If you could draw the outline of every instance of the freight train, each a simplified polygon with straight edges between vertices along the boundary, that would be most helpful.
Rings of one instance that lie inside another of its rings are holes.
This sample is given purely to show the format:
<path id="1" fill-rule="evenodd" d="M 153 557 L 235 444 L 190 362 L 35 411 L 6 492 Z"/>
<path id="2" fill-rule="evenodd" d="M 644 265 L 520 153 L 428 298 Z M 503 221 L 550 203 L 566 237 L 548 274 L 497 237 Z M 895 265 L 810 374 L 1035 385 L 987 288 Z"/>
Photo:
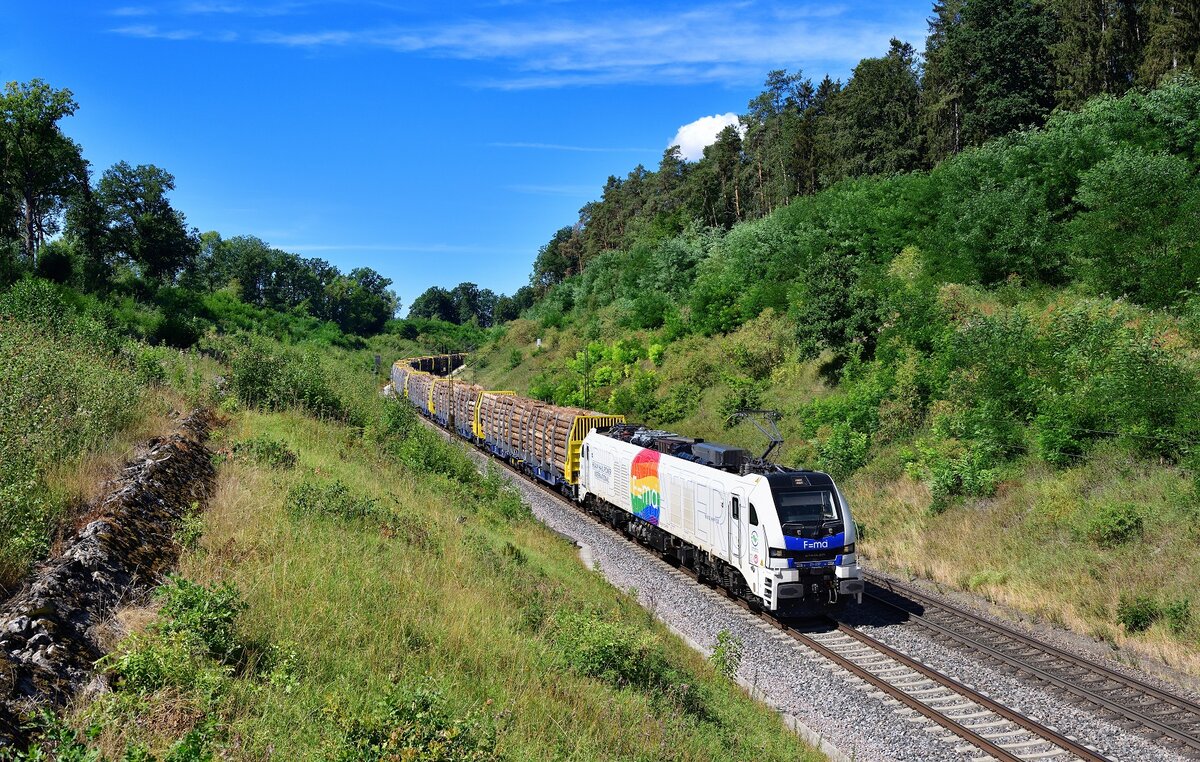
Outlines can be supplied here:
<path id="1" fill-rule="evenodd" d="M 751 458 L 747 451 L 626 423 L 624 417 L 549 404 L 455 380 L 451 374 L 464 363 L 464 354 L 403 359 L 392 365 L 392 392 L 442 427 L 501 458 L 523 472 L 559 491 L 589 512 L 696 573 L 701 580 L 717 584 L 755 606 L 772 612 L 797 613 L 834 606 L 851 597 L 861 603 L 863 582 L 855 551 L 856 529 L 848 503 L 832 478 L 825 472 L 787 469 Z"/>

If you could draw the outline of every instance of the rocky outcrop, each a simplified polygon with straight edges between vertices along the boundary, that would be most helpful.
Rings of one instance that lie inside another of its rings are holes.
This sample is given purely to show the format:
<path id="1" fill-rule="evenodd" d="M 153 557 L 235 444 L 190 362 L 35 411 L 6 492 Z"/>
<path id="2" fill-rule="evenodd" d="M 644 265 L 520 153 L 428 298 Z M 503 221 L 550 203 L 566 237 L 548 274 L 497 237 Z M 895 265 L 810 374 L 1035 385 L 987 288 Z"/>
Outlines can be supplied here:
<path id="1" fill-rule="evenodd" d="M 171 537 L 180 520 L 196 504 L 204 504 L 212 491 L 216 477 L 211 454 L 205 446 L 211 421 L 208 413 L 198 412 L 183 420 L 175 434 L 150 440 L 126 467 L 112 490 L 93 506 L 76 536 L 65 544 L 62 551 L 41 565 L 22 590 L 0 606 L 0 746 L 23 742 L 19 719 L 37 707 L 62 705 L 90 678 L 94 662 L 103 655 L 97 630 L 119 605 L 142 598 L 177 560 L 178 549 Z"/>

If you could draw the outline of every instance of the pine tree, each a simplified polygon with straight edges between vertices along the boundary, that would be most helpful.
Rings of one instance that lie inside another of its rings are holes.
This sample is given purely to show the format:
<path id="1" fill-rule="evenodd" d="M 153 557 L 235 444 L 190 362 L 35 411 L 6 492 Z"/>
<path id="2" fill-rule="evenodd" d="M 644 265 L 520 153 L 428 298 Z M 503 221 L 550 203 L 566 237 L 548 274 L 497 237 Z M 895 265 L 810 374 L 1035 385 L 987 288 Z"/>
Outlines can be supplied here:
<path id="1" fill-rule="evenodd" d="M 926 43 L 920 121 L 928 163 L 935 163 L 962 149 L 962 83 L 953 49 L 953 31 L 961 21 L 961 12 L 964 0 L 937 0 L 934 5 L 934 14 L 929 23 L 929 33 Z"/>
<path id="2" fill-rule="evenodd" d="M 1076 108 L 1089 98 L 1099 94 L 1121 95 L 1132 85 L 1142 52 L 1143 31 L 1139 3 L 1134 0 L 1054 0 L 1051 6 L 1058 29 L 1058 38 L 1052 45 L 1056 71 L 1056 103 L 1067 108 Z"/>
<path id="3" fill-rule="evenodd" d="M 911 45 L 893 38 L 889 51 L 884 57 L 862 60 L 855 68 L 851 79 L 839 98 L 832 115 L 834 120 L 833 149 L 837 164 L 833 169 L 835 175 L 842 177 L 869 174 L 885 174 L 911 170 L 918 167 L 921 160 L 920 137 L 917 125 L 920 91 L 914 51 Z"/>
<path id="4" fill-rule="evenodd" d="M 1146 5 L 1146 18 L 1147 36 L 1144 55 L 1139 72 L 1141 81 L 1146 85 L 1155 86 L 1172 73 L 1183 70 L 1195 69 L 1200 63 L 1200 0 L 1150 0 Z"/>

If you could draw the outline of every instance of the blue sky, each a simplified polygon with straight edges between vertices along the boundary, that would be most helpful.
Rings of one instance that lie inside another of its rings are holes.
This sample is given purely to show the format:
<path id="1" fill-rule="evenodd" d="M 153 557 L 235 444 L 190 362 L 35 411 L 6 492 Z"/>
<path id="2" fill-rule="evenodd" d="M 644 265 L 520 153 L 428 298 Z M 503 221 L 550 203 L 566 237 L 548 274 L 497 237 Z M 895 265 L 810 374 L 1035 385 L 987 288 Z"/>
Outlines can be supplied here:
<path id="1" fill-rule="evenodd" d="M 772 68 L 801 69 L 816 80 L 826 72 L 844 80 L 859 58 L 883 54 L 892 35 L 922 47 L 931 1 L 658 3 L 486 0 L 448 4 L 378 0 L 243 2 L 233 0 L 92 2 L 8 3 L 0 46 L 0 81 L 42 79 L 72 90 L 81 108 L 62 125 L 83 147 L 96 175 L 119 160 L 158 165 L 176 175 L 174 203 L 200 231 L 256 235 L 281 249 L 327 259 L 345 270 L 368 265 L 390 277 L 405 306 L 430 284 L 451 287 L 465 279 L 507 294 L 526 282 L 536 249 L 598 194 L 608 174 L 624 175 L 639 162 L 653 169 L 681 128 L 705 117 L 742 112 Z M 721 121 L 711 119 L 683 133 L 692 139 Z"/>

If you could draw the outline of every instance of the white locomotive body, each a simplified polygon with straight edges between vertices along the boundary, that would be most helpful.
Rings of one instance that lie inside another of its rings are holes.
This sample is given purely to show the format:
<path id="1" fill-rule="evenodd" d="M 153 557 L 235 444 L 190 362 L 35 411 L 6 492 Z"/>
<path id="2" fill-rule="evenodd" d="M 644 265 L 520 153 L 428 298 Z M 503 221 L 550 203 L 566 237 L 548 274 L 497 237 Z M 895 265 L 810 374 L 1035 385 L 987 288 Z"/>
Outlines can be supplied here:
<path id="1" fill-rule="evenodd" d="M 584 439 L 576 498 L 594 512 L 706 578 L 771 611 L 835 605 L 842 595 L 861 601 L 863 584 L 855 553 L 855 527 L 848 504 L 832 479 L 824 472 L 772 470 L 762 473 L 737 473 L 634 444 L 603 432 L 593 431 Z"/>

